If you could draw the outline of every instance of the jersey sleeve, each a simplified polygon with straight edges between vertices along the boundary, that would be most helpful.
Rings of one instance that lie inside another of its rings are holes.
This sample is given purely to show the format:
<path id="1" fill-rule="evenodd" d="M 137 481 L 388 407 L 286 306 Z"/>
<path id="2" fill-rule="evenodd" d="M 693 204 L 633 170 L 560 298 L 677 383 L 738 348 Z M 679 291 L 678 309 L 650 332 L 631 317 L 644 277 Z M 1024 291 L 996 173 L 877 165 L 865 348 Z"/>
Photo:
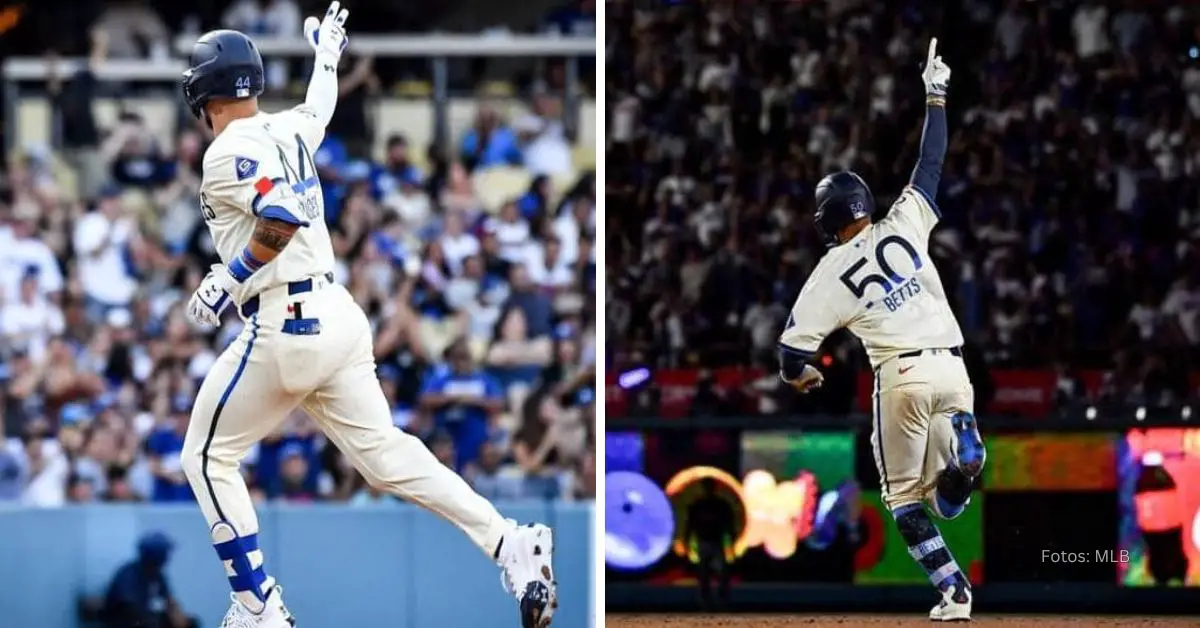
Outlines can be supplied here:
<path id="1" fill-rule="evenodd" d="M 907 223 L 923 237 L 927 237 L 940 219 L 941 214 L 934 201 L 928 197 L 919 189 L 911 185 L 904 188 L 900 196 L 893 205 L 888 217 Z"/>
<path id="2" fill-rule="evenodd" d="M 301 104 L 285 112 L 289 119 L 289 122 L 305 143 L 310 154 L 315 153 L 324 139 L 326 128 L 319 114 L 313 106 L 307 103 Z"/>
<path id="3" fill-rule="evenodd" d="M 263 178 L 274 180 L 286 178 L 278 148 L 265 137 L 256 137 L 251 134 L 243 133 L 236 136 L 219 138 L 228 141 L 215 142 L 205 154 L 203 166 L 202 200 L 209 205 L 217 204 L 234 207 L 257 216 L 259 202 L 262 197 L 255 187 L 256 182 Z"/>
<path id="4" fill-rule="evenodd" d="M 817 352 L 822 342 L 829 334 L 843 326 L 841 318 L 823 287 L 819 270 L 812 274 L 797 298 L 779 340 L 779 350 L 794 357 L 806 360 Z"/>

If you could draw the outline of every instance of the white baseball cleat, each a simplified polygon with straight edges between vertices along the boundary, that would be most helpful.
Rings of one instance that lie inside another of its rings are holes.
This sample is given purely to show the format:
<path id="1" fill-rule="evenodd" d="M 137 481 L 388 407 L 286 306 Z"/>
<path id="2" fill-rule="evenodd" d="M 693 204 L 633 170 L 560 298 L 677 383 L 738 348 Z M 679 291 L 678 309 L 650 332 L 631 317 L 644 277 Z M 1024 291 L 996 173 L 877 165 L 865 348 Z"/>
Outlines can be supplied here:
<path id="1" fill-rule="evenodd" d="M 295 619 L 282 602 L 282 587 L 275 585 L 268 594 L 264 609 L 259 613 L 253 612 L 240 602 L 235 593 L 231 593 L 232 604 L 219 628 L 293 628 L 297 625 Z"/>
<path id="2" fill-rule="evenodd" d="M 951 586 L 942 592 L 942 599 L 939 604 L 931 609 L 929 616 L 931 621 L 954 622 L 967 622 L 971 620 L 972 595 L 970 587 L 962 586 Z"/>
<path id="3" fill-rule="evenodd" d="M 515 596 L 519 605 L 522 628 L 545 628 L 550 625 L 552 617 L 558 605 L 556 587 L 552 568 L 553 546 L 553 534 L 551 529 L 542 524 L 528 524 L 514 529 L 503 537 L 498 563 L 502 569 L 502 581 L 507 591 Z"/>

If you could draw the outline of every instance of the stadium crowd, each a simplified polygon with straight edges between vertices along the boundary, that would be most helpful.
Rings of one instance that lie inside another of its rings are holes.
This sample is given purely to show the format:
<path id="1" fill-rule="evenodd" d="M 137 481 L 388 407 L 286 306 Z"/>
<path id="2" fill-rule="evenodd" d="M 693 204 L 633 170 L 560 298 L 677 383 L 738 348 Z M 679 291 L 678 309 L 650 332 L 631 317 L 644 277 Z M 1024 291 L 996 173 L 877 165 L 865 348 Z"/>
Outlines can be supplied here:
<path id="1" fill-rule="evenodd" d="M 882 213 L 905 185 L 915 163 L 924 109 L 919 69 L 931 35 L 953 72 L 948 99 L 951 138 L 938 198 L 943 217 L 931 247 L 969 344 L 992 366 L 1111 369 L 1110 394 L 1148 393 L 1150 383 L 1181 393 L 1200 344 L 1200 30 L 1196 6 L 1183 2 L 970 0 L 944 3 L 837 0 L 782 3 L 710 2 L 674 3 L 667 11 L 644 11 L 628 1 L 608 4 L 607 103 L 607 335 L 617 365 L 642 362 L 658 366 L 758 365 L 775 372 L 774 346 L 793 299 L 824 249 L 811 226 L 813 185 L 827 172 L 854 168 L 871 185 Z M 865 356 L 841 333 L 825 345 L 832 357 L 864 366 Z"/>
<path id="2" fill-rule="evenodd" d="M 530 113 L 510 122 L 501 109 L 481 100 L 477 125 L 452 146 L 415 149 L 400 134 L 386 139 L 386 154 L 372 160 L 373 133 L 363 121 L 364 102 L 380 88 L 369 58 L 347 60 L 342 69 L 344 104 L 315 156 L 337 259 L 334 274 L 354 295 L 376 327 L 375 349 L 380 381 L 393 407 L 393 424 L 420 436 L 444 463 L 460 471 L 486 498 L 591 499 L 594 494 L 595 183 L 592 174 L 575 168 L 556 96 L 548 92 L 534 96 Z M 19 146 L 0 179 L 0 409 L 4 441 L 0 449 L 0 500 L 52 508 L 66 503 L 193 500 L 178 460 L 195 393 L 210 365 L 243 325 L 231 310 L 217 331 L 196 328 L 184 317 L 183 304 L 216 257 L 196 196 L 208 130 L 185 115 L 170 146 L 157 142 L 139 113 L 127 110 L 112 128 L 100 128 L 90 113 L 97 83 L 88 70 L 49 87 L 63 124 L 61 146 Z M 244 473 L 256 499 L 301 502 L 334 500 L 368 503 L 388 499 L 367 485 L 300 410 L 244 460 Z M 162 24 L 149 4 L 114 3 L 134 15 L 111 10 L 92 32 L 92 68 L 122 54 L 158 54 L 124 50 L 120 34 L 140 24 L 155 32 Z M 235 2 L 223 19 L 230 26 L 262 20 L 295 26 L 294 1 Z M 485 183 L 497 168 L 526 178 L 528 191 L 500 199 Z M 551 21 L 567 23 L 580 15 L 556 13 Z"/>

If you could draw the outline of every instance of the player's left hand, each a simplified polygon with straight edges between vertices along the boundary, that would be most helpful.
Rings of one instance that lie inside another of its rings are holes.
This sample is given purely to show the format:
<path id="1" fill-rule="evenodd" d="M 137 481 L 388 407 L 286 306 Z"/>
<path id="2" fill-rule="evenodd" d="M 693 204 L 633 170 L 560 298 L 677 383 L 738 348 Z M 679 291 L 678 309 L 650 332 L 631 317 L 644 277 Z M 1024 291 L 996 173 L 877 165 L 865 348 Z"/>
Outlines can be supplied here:
<path id="1" fill-rule="evenodd" d="M 951 70 L 936 53 L 937 43 L 937 38 L 932 38 L 929 46 L 926 63 L 922 75 L 926 88 L 927 95 L 944 97 L 946 93 L 951 74 Z"/>
<path id="2" fill-rule="evenodd" d="M 329 6 L 322 20 L 311 16 L 306 19 L 303 26 L 304 36 L 306 40 L 313 49 L 317 56 L 327 56 L 338 60 L 348 44 L 348 36 L 343 28 L 348 16 L 348 10 L 341 8 L 340 3 L 335 0 Z"/>
<path id="3" fill-rule="evenodd" d="M 788 384 L 801 393 L 807 393 L 820 387 L 823 382 L 823 374 L 816 368 L 811 365 L 806 365 L 800 375 L 794 379 L 790 380 L 785 380 Z"/>
<path id="4" fill-rule="evenodd" d="M 219 326 L 221 314 L 232 302 L 230 295 L 232 289 L 236 286 L 236 282 L 224 265 L 214 264 L 210 272 L 202 281 L 200 285 L 189 300 L 187 313 L 190 319 L 197 324 L 214 327 Z"/>

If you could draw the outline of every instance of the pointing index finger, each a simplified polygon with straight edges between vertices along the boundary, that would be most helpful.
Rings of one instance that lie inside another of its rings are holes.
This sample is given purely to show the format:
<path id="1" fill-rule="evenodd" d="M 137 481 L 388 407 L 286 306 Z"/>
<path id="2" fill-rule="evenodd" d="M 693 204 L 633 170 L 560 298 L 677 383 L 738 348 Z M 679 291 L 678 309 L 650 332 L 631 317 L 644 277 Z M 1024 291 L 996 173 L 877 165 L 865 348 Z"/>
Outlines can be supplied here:
<path id="1" fill-rule="evenodd" d="M 933 63 L 935 59 L 936 55 L 936 51 L 938 39 L 935 37 L 931 38 L 928 53 L 927 63 L 927 67 Z"/>

